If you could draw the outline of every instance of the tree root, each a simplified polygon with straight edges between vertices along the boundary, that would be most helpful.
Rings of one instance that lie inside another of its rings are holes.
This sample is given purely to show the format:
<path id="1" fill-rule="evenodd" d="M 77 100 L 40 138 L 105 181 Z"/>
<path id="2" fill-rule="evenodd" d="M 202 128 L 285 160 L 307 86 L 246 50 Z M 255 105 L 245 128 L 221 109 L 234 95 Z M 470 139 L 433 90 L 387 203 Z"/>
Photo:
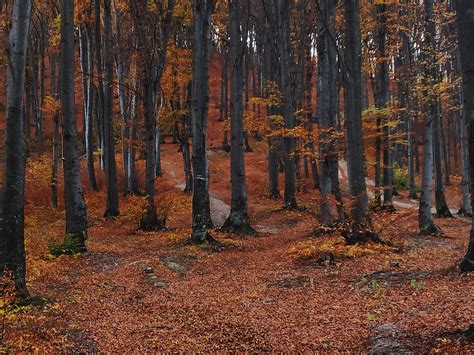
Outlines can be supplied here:
<path id="1" fill-rule="evenodd" d="M 229 217 L 221 228 L 220 230 L 227 233 L 234 234 L 242 236 L 246 235 L 251 236 L 258 236 L 258 232 L 254 229 L 253 229 L 248 221 L 241 222 L 237 221 L 229 216 Z"/>
<path id="2" fill-rule="evenodd" d="M 441 206 L 440 208 L 436 208 L 437 213 L 436 213 L 438 218 L 455 218 L 447 206 Z"/>
<path id="3" fill-rule="evenodd" d="M 359 230 L 355 231 L 351 230 L 343 230 L 341 234 L 345 238 L 347 245 L 363 244 L 369 242 L 386 245 L 386 243 L 382 240 L 380 238 L 377 233 L 369 230 Z"/>
<path id="4" fill-rule="evenodd" d="M 471 217 L 473 216 L 472 211 L 469 211 L 465 209 L 462 206 L 459 211 L 456 213 L 460 216 L 467 217 Z"/>
<path id="5" fill-rule="evenodd" d="M 442 231 L 436 224 L 432 223 L 431 225 L 426 228 L 422 229 L 420 232 L 421 235 L 431 236 L 440 237 L 444 235 L 444 234 Z"/>
<path id="6" fill-rule="evenodd" d="M 120 213 L 118 209 L 107 209 L 104 214 L 103 217 L 106 219 L 112 219 L 117 217 L 121 214 Z"/>
<path id="7" fill-rule="evenodd" d="M 156 211 L 154 208 L 147 208 L 141 218 L 139 226 L 139 229 L 147 232 L 160 231 L 165 229 L 165 221 L 162 219 L 158 218 Z"/>

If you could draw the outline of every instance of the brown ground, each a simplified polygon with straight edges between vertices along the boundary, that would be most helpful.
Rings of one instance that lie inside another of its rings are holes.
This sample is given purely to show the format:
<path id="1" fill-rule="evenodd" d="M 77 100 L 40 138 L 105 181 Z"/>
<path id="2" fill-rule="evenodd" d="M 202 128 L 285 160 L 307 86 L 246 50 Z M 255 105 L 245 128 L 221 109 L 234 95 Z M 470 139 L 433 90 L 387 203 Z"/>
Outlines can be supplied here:
<path id="1" fill-rule="evenodd" d="M 47 302 L 43 307 L 23 307 L 4 317 L 0 351 L 35 351 L 141 352 L 147 350 L 176 351 L 355 351 L 474 352 L 474 344 L 463 337 L 462 330 L 474 321 L 474 275 L 461 275 L 456 266 L 466 250 L 470 221 L 461 218 L 437 221 L 447 235 L 444 239 L 417 236 L 417 208 L 400 210 L 397 214 L 374 214 L 374 227 L 384 240 L 392 243 L 394 248 L 375 246 L 349 248 L 341 244 L 337 235 L 313 238 L 309 234 L 317 226 L 318 192 L 307 187 L 298 197 L 302 210 L 294 212 L 280 210 L 281 202 L 267 199 L 265 143 L 252 141 L 254 152 L 246 155 L 252 224 L 262 234 L 257 238 L 239 238 L 214 231 L 213 235 L 226 244 L 223 251 L 187 246 L 183 243 L 190 234 L 191 198 L 175 187 L 183 182 L 182 161 L 175 145 L 163 145 L 164 176 L 156 182 L 161 211 L 169 212 L 168 231 L 159 233 L 139 233 L 136 229 L 143 206 L 143 197 L 121 198 L 122 217 L 108 223 L 101 218 L 104 209 L 105 191 L 93 194 L 85 189 L 90 221 L 88 253 L 73 257 L 50 258 L 47 243 L 63 239 L 64 211 L 49 209 L 49 155 L 32 155 L 28 165 L 26 235 L 28 258 L 28 284 L 31 294 L 43 297 Z M 226 213 L 230 198 L 229 162 L 227 154 L 217 149 L 221 145 L 222 127 L 215 123 L 217 115 L 216 100 L 211 98 L 210 149 L 211 189 L 220 215 Z M 448 190 L 448 202 L 453 208 L 459 204 L 458 180 Z M 318 260 L 327 250 L 336 255 L 335 263 Z M 118 176 L 122 186 L 124 176 Z"/>
<path id="2" fill-rule="evenodd" d="M 313 239 L 308 235 L 317 224 L 315 216 L 318 193 L 312 190 L 299 195 L 300 204 L 307 208 L 299 212 L 280 211 L 280 202 L 265 199 L 264 143 L 254 143 L 255 152 L 247 155 L 252 223 L 262 234 L 257 238 L 238 238 L 214 232 L 227 246 L 224 251 L 184 246 L 183 242 L 190 234 L 190 198 L 173 187 L 182 181 L 181 160 L 175 145 L 164 145 L 165 176 L 158 181 L 157 190 L 164 201 L 179 201 L 168 209 L 173 213 L 169 231 L 161 233 L 136 233 L 142 198 L 123 199 L 121 205 L 124 216 L 110 223 L 100 219 L 105 194 L 87 195 L 91 220 L 89 252 L 80 256 L 51 259 L 46 256 L 48 240 L 60 240 L 63 226 L 62 215 L 47 208 L 33 208 L 36 200 L 47 191 L 30 193 L 27 224 L 30 293 L 46 298 L 45 307 L 21 309 L 6 320 L 4 348 L 14 351 L 140 351 L 148 350 L 177 351 L 181 350 L 204 351 L 230 350 L 253 351 L 389 350 L 434 351 L 474 351 L 474 345 L 463 338 L 460 331 L 472 323 L 474 275 L 460 275 L 456 266 L 466 249 L 469 223 L 464 219 L 438 221 L 446 233 L 446 238 L 417 237 L 417 210 L 403 210 L 394 215 L 378 215 L 374 217 L 375 225 L 384 240 L 392 242 L 400 251 L 370 246 L 355 251 L 331 249 L 336 236 Z M 212 194 L 229 203 L 229 182 L 226 152 L 211 151 Z M 318 264 L 317 251 L 326 247 L 336 253 L 336 263 Z"/>

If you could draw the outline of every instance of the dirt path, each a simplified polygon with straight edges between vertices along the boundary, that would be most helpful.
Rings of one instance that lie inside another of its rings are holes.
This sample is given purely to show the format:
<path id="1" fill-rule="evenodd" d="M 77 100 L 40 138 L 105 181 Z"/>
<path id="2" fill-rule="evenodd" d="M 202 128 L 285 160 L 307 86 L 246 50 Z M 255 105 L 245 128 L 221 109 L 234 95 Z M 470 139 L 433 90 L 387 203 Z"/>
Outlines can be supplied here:
<path id="1" fill-rule="evenodd" d="M 211 217 L 216 227 L 222 227 L 222 226 L 230 213 L 231 207 L 225 202 L 216 195 L 217 194 L 210 193 L 210 197 Z M 185 187 L 184 179 L 181 175 L 179 178 L 174 166 L 167 161 L 164 161 L 164 165 L 167 167 L 165 173 L 169 174 L 173 178 L 176 183 L 175 187 L 180 190 L 183 191 Z"/>
<path id="2" fill-rule="evenodd" d="M 397 198 L 393 198 L 393 204 L 395 208 L 406 209 L 419 209 L 419 201 L 411 199 L 405 199 L 402 201 Z M 347 184 L 348 175 L 347 170 L 347 162 L 344 160 L 339 160 L 339 173 L 342 179 L 343 183 Z M 371 199 L 375 198 L 375 194 L 372 190 L 375 188 L 375 181 L 367 177 L 366 180 L 367 189 L 369 198 Z M 453 215 L 457 214 L 457 210 L 451 207 L 450 210 Z M 432 207 L 432 213 L 435 214 L 436 212 L 436 207 Z"/>

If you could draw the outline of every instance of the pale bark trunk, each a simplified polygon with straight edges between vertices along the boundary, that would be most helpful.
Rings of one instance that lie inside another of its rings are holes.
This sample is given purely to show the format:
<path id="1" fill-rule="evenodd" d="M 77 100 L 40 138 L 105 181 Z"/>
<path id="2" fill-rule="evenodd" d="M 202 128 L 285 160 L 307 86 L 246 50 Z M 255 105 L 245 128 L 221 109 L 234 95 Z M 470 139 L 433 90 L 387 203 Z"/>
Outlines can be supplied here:
<path id="1" fill-rule="evenodd" d="M 419 221 L 420 233 L 428 235 L 435 234 L 440 234 L 441 230 L 434 223 L 431 212 L 432 204 L 432 191 L 433 169 L 434 158 L 433 155 L 433 134 L 434 124 L 436 117 L 436 98 L 430 97 L 428 102 L 424 106 L 424 127 L 423 162 L 422 191 L 420 199 L 419 212 Z M 424 53 L 426 60 L 428 57 L 429 51 L 434 42 L 434 35 L 433 8 L 433 0 L 425 0 L 425 4 L 427 28 L 426 35 Z M 425 73 L 428 81 L 433 82 L 435 78 L 432 68 L 429 68 L 429 64 L 426 64 Z"/>

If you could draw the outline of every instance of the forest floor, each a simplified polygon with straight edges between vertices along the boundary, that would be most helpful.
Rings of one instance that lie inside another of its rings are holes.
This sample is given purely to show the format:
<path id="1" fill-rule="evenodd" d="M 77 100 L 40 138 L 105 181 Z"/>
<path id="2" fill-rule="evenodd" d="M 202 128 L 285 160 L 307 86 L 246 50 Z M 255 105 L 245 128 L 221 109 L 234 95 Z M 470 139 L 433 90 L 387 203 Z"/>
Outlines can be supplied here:
<path id="1" fill-rule="evenodd" d="M 347 247 L 337 233 L 313 238 L 312 231 L 317 228 L 318 192 L 303 186 L 298 198 L 301 209 L 296 211 L 281 210 L 281 202 L 266 198 L 265 144 L 253 142 L 254 152 L 246 155 L 251 220 L 260 236 L 243 238 L 212 231 L 213 236 L 223 242 L 224 248 L 195 247 L 184 244 L 190 233 L 191 196 L 182 193 L 182 161 L 176 145 L 163 145 L 163 177 L 158 179 L 157 190 L 161 213 L 169 215 L 167 232 L 143 233 L 136 230 L 143 203 L 143 197 L 121 197 L 122 216 L 110 222 L 102 219 L 105 192 L 86 192 L 90 222 L 88 252 L 77 256 L 50 257 L 47 244 L 62 239 L 64 214 L 61 207 L 57 212 L 48 207 L 47 159 L 37 160 L 28 167 L 26 238 L 28 257 L 28 285 L 31 293 L 45 299 L 45 305 L 21 307 L 3 319 L 2 351 L 34 351 L 141 352 L 146 350 L 173 351 L 357 351 L 390 352 L 474 351 L 474 343 L 466 339 L 461 332 L 474 322 L 474 275 L 460 274 L 457 266 L 467 247 L 470 221 L 463 218 L 436 220 L 445 233 L 444 237 L 426 237 L 417 235 L 417 208 L 398 208 L 397 213 L 374 213 L 374 228 L 391 246 L 370 245 Z M 230 184 L 227 153 L 218 149 L 218 137 L 211 137 L 209 150 L 213 214 L 216 224 L 222 224 L 229 210 Z M 459 205 L 458 191 L 453 186 L 448 193 L 450 207 Z M 413 201 L 400 197 L 397 201 L 413 206 Z M 325 258 L 328 251 L 335 256 L 334 262 Z"/>

